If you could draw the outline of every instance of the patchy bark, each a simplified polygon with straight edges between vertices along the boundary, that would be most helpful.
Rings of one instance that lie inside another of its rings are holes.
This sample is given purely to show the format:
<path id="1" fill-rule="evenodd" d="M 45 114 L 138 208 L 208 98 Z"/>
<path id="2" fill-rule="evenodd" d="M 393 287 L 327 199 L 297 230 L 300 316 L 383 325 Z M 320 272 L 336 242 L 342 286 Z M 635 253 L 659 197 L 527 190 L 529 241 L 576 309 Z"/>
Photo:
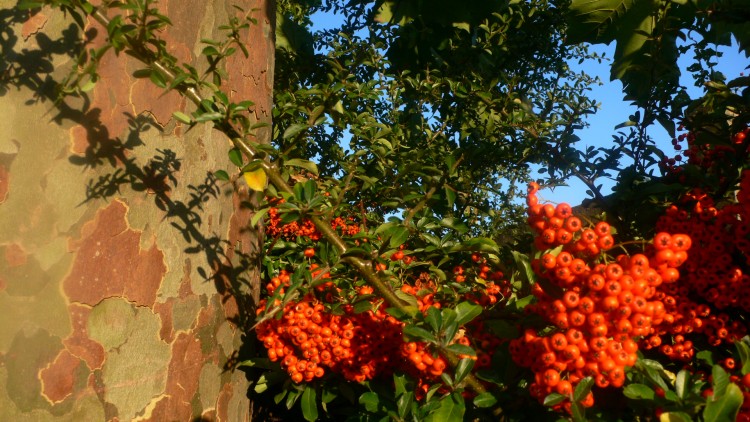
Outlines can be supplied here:
<path id="1" fill-rule="evenodd" d="M 46 8 L 37 13 L 17 10 L 15 1 L 0 0 L 0 53 L 9 63 L 0 66 L 0 108 L 5 112 L 0 127 L 0 265 L 0 309 L 4 310 L 0 331 L 0 420 L 49 420 L 61 418 L 80 420 L 214 420 L 239 421 L 252 419 L 246 375 L 235 368 L 245 329 L 250 326 L 259 287 L 259 233 L 247 226 L 253 210 L 238 207 L 244 200 L 253 200 L 246 191 L 216 180 L 212 172 L 233 167 L 227 158 L 228 140 L 205 125 L 186 131 L 170 117 L 175 110 L 189 111 L 189 104 L 173 92 L 165 95 L 147 81 L 131 76 L 141 65 L 126 55 L 107 55 L 100 69 L 101 79 L 85 99 L 67 99 L 55 105 L 55 83 L 65 77 L 81 47 L 77 28 L 60 12 Z M 270 123 L 273 76 L 273 4 L 265 0 L 253 0 L 242 5 L 247 9 L 257 9 L 258 24 L 246 34 L 252 57 L 237 56 L 231 64 L 229 82 L 234 100 L 250 99 L 256 103 L 255 119 Z M 229 1 L 169 0 L 158 4 L 175 26 L 162 33 L 174 55 L 202 68 L 195 55 L 203 49 L 199 39 L 221 36 L 215 28 L 236 12 Z M 86 33 L 94 45 L 104 42 L 104 30 L 91 21 Z M 270 140 L 270 128 L 257 133 L 258 141 Z"/>

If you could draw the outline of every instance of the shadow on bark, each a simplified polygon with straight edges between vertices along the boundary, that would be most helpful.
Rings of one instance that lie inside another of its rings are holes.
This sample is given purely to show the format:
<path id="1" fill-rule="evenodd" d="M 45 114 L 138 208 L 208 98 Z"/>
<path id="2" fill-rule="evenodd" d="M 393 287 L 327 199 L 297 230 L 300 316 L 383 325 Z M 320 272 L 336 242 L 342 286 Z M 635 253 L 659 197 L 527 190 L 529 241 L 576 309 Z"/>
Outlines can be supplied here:
<path id="1" fill-rule="evenodd" d="M 238 316 L 229 320 L 244 332 L 241 349 L 229 358 L 224 370 L 231 370 L 247 357 L 247 350 L 254 347 L 255 337 L 250 334 L 254 321 L 256 303 L 250 293 L 253 284 L 248 275 L 248 270 L 258 266 L 259 257 L 243 253 L 234 247 L 218 233 L 204 234 L 204 203 L 211 199 L 219 199 L 220 187 L 212 173 L 207 171 L 201 183 L 180 187 L 176 175 L 182 166 L 182 161 L 172 149 L 156 149 L 157 153 L 148 159 L 137 155 L 135 148 L 145 145 L 141 135 L 150 130 L 158 130 L 159 126 L 150 116 L 143 114 L 137 116 L 126 114 L 129 127 L 125 138 L 113 136 L 101 120 L 102 110 L 91 106 L 91 99 L 84 93 L 76 97 L 58 98 L 59 81 L 55 77 L 55 61 L 62 56 L 74 60 L 87 47 L 77 26 L 73 23 L 65 29 L 59 39 L 52 39 L 42 32 L 30 32 L 39 48 L 17 50 L 22 43 L 14 28 L 25 24 L 35 14 L 13 7 L 0 10 L 0 77 L 0 97 L 5 96 L 12 90 L 24 90 L 34 94 L 25 105 L 41 102 L 51 104 L 49 119 L 59 125 L 70 122 L 80 125 L 85 131 L 86 144 L 84 154 L 69 156 L 69 163 L 84 169 L 107 168 L 112 170 L 87 182 L 85 202 L 97 200 L 109 200 L 125 189 L 143 193 L 153 198 L 153 204 L 163 212 L 163 221 L 168 222 L 188 246 L 183 250 L 188 254 L 202 254 L 209 267 L 196 269 L 206 282 L 212 282 L 225 303 L 233 298 L 237 302 Z M 171 193 L 177 189 L 187 189 L 189 200 L 174 200 Z M 90 29 L 83 38 L 89 40 L 96 36 L 96 29 Z"/>

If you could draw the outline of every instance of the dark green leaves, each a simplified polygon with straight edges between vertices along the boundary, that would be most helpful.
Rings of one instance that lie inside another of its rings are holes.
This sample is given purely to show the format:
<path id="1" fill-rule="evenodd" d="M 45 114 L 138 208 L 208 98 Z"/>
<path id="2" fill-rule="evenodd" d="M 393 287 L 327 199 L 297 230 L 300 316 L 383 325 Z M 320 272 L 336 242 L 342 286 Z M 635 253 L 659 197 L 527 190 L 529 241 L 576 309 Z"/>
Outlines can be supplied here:
<path id="1" fill-rule="evenodd" d="M 565 400 L 569 397 L 562 394 L 556 393 L 552 393 L 545 397 L 543 404 L 548 407 L 552 407 L 565 401 Z"/>
<path id="2" fill-rule="evenodd" d="M 419 341 L 436 342 L 436 338 L 433 334 L 426 330 L 422 328 L 412 325 L 408 325 L 403 328 L 403 333 L 408 336 L 414 339 Z"/>
<path id="3" fill-rule="evenodd" d="M 714 382 L 713 386 L 714 394 L 708 397 L 706 406 L 703 413 L 704 420 L 707 422 L 715 422 L 734 421 L 741 406 L 743 401 L 743 394 L 740 388 L 736 384 L 728 382 L 728 376 L 725 371 L 718 366 L 714 366 L 713 374 L 714 378 Z"/>
<path id="4" fill-rule="evenodd" d="M 242 154 L 239 149 L 235 148 L 233 148 L 228 153 L 230 161 L 238 167 L 243 167 L 244 162 Z"/>
<path id="5" fill-rule="evenodd" d="M 493 406 L 497 401 L 493 394 L 489 392 L 484 393 L 480 394 L 475 397 L 473 402 L 476 407 L 480 408 L 487 408 Z"/>
<path id="6" fill-rule="evenodd" d="M 616 33 L 614 24 L 620 21 L 634 6 L 637 0 L 573 0 L 570 5 L 568 16 L 568 42 L 572 43 L 589 42 L 597 42 L 608 43 L 614 40 Z"/>
<path id="7" fill-rule="evenodd" d="M 359 404 L 363 405 L 368 412 L 374 413 L 378 411 L 379 407 L 379 398 L 376 392 L 366 392 L 359 397 Z"/>
<path id="8" fill-rule="evenodd" d="M 307 386 L 302 394 L 300 405 L 304 417 L 306 421 L 314 422 L 318 417 L 318 412 L 316 394 L 315 388 L 311 386 Z"/>
<path id="9" fill-rule="evenodd" d="M 284 131 L 283 138 L 290 138 L 295 136 L 301 132 L 309 127 L 307 124 L 294 124 L 292 125 L 291 125 Z"/>
<path id="10" fill-rule="evenodd" d="M 436 422 L 459 421 L 463 420 L 463 416 L 465 412 L 465 405 L 463 397 L 460 392 L 454 392 L 440 400 L 440 407 L 429 415 L 425 420 L 425 422 Z"/>
<path id="11" fill-rule="evenodd" d="M 586 377 L 579 382 L 574 391 L 573 398 L 574 401 L 579 402 L 583 400 L 587 396 L 594 384 L 594 377 Z"/>
<path id="12" fill-rule="evenodd" d="M 454 383 L 457 384 L 464 380 L 466 376 L 470 373 L 474 366 L 475 362 L 473 359 L 467 358 L 463 358 L 465 359 L 461 359 L 455 369 L 455 376 Z"/>
<path id="13" fill-rule="evenodd" d="M 475 318 L 480 315 L 482 311 L 482 307 L 479 306 L 470 302 L 461 302 L 456 308 L 456 315 L 457 313 L 456 323 L 460 326 L 464 325 L 471 321 Z"/>
<path id="14" fill-rule="evenodd" d="M 626 386 L 623 390 L 623 394 L 627 397 L 631 399 L 642 400 L 653 400 L 655 396 L 654 390 L 648 386 L 643 384 L 634 383 Z"/>

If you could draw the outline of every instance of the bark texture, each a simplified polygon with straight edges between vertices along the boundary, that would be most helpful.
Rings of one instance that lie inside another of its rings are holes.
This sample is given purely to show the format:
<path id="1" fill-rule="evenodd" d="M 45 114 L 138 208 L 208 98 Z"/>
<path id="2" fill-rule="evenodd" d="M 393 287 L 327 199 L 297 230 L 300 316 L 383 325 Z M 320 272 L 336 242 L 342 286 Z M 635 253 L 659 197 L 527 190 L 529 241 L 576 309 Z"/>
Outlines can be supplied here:
<path id="1" fill-rule="evenodd" d="M 107 56 L 100 69 L 101 79 L 87 97 L 54 104 L 56 82 L 62 80 L 74 65 L 74 56 L 81 51 L 80 32 L 71 19 L 48 7 L 34 14 L 16 9 L 16 1 L 0 1 L 0 220 L 0 420 L 140 421 L 193 420 L 239 421 L 252 419 L 245 374 L 234 367 L 253 313 L 254 294 L 257 290 L 258 234 L 246 227 L 252 210 L 241 206 L 248 192 L 212 178 L 215 170 L 233 168 L 227 159 L 228 140 L 204 124 L 187 131 L 170 117 L 175 110 L 189 112 L 192 108 L 177 93 L 164 94 L 147 80 L 133 78 L 132 73 L 143 66 L 126 56 Z M 272 6 L 264 0 L 252 0 L 241 5 L 259 20 L 247 36 L 252 58 L 236 57 L 229 70 L 233 97 L 256 101 L 255 119 L 270 122 L 273 65 Z M 175 25 L 162 34 L 174 55 L 200 68 L 201 38 L 219 38 L 216 28 L 237 12 L 226 0 L 166 0 L 157 4 Z M 102 45 L 105 31 L 92 22 L 85 32 L 92 45 Z"/>

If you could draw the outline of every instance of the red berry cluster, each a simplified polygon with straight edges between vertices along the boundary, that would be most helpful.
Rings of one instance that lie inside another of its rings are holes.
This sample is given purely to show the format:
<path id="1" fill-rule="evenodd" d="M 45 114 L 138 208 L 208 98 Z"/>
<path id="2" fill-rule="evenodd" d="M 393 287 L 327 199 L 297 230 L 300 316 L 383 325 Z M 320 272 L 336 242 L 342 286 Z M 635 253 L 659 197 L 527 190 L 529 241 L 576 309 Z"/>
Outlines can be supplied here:
<path id="1" fill-rule="evenodd" d="M 309 382 L 324 375 L 326 371 L 342 374 L 347 380 L 362 382 L 379 373 L 388 373 L 400 359 L 391 360 L 396 355 L 402 342 L 402 324 L 381 309 L 356 314 L 351 307 L 345 307 L 345 315 L 334 315 L 326 311 L 324 306 L 309 296 L 298 302 L 290 302 L 284 307 L 281 319 L 269 319 L 260 324 L 256 330 L 257 335 L 268 351 L 268 356 L 271 361 L 280 361 L 282 366 L 296 383 L 304 381 Z"/>
<path id="2" fill-rule="evenodd" d="M 568 250 L 573 253 L 581 253 L 589 255 L 596 255 L 611 248 L 615 244 L 610 232 L 610 226 L 605 222 L 601 222 L 591 228 L 584 228 L 580 219 L 573 215 L 572 207 L 566 203 L 562 203 L 556 206 L 549 204 L 540 204 L 537 195 L 540 186 L 533 181 L 529 186 L 527 192 L 528 217 L 527 222 L 535 234 L 534 245 L 536 249 L 542 251 L 560 245 L 565 245 Z"/>
<path id="3" fill-rule="evenodd" d="M 685 235 L 670 235 L 664 232 L 657 235 L 648 256 L 643 254 L 617 256 L 613 263 L 597 263 L 601 252 L 611 248 L 614 243 L 608 223 L 599 222 L 592 228 L 583 228 L 579 219 L 573 215 L 569 205 L 540 205 L 536 196 L 538 185 L 530 184 L 527 197 L 529 222 L 536 235 L 535 245 L 542 251 L 560 247 L 559 253 L 546 252 L 531 263 L 538 280 L 532 290 L 538 301 L 526 308 L 544 317 L 554 328 L 542 336 L 532 329 L 525 330 L 523 336 L 510 342 L 511 356 L 518 365 L 531 368 L 536 375 L 529 392 L 541 402 L 552 392 L 568 395 L 582 378 L 592 376 L 599 387 L 621 387 L 625 380 L 625 368 L 636 363 L 638 349 L 637 340 L 653 334 L 654 327 L 662 323 L 666 313 L 664 303 L 653 299 L 659 285 L 676 283 L 680 274 L 676 269 L 687 258 L 686 251 L 690 246 L 690 238 Z M 582 402 L 587 406 L 593 405 L 594 400 L 592 395 Z M 558 406 L 567 408 L 572 404 L 567 401 Z"/>
<path id="4" fill-rule="evenodd" d="M 748 143 L 747 136 L 750 132 L 750 128 L 746 128 L 735 133 L 731 138 L 728 143 L 702 143 L 700 144 L 696 143 L 696 135 L 691 132 L 682 133 L 671 141 L 674 148 L 678 153 L 673 157 L 665 157 L 658 163 L 665 175 L 679 176 L 684 169 L 683 164 L 694 165 L 706 170 L 710 170 L 716 167 L 725 165 L 727 157 L 746 156 L 750 151 L 750 143 Z M 682 147 L 681 142 L 686 142 L 688 146 Z"/>
<path id="5" fill-rule="evenodd" d="M 287 223 L 283 223 L 278 207 L 271 207 L 269 210 L 265 228 L 266 234 L 272 238 L 280 238 L 291 241 L 301 237 L 308 238 L 313 241 L 317 241 L 321 239 L 321 235 L 312 222 L 306 219 L 300 222 L 294 221 Z M 339 231 L 343 235 L 352 236 L 360 232 L 360 228 L 357 224 L 353 224 L 353 219 L 346 220 L 340 217 L 336 217 L 331 222 L 332 228 Z M 276 202 L 278 204 L 285 202 L 281 199 Z"/>
<path id="6" fill-rule="evenodd" d="M 434 354 L 425 342 L 405 342 L 402 333 L 403 324 L 385 312 L 387 306 L 380 298 L 372 297 L 373 288 L 367 285 L 359 287 L 355 297 L 342 297 L 343 291 L 335 286 L 332 281 L 317 284 L 313 292 L 322 296 L 324 300 L 318 300 L 311 292 L 301 300 L 289 302 L 281 311 L 281 318 L 265 319 L 256 329 L 257 336 L 266 348 L 270 361 L 279 361 L 294 382 L 309 382 L 329 372 L 340 374 L 349 381 L 362 382 L 378 375 L 389 375 L 396 369 L 412 375 L 418 382 L 417 397 L 422 397 L 435 382 L 441 382 L 440 377 L 446 366 L 445 359 Z M 493 304 L 508 296 L 509 285 L 502 277 L 502 273 L 491 269 L 478 253 L 471 257 L 477 268 L 464 271 L 462 265 L 454 268 L 455 278 L 471 273 L 495 279 L 497 283 L 484 280 L 473 284 L 473 288 L 463 295 L 463 299 L 482 304 Z M 455 341 L 465 345 L 473 345 L 477 351 L 475 370 L 488 367 L 499 340 L 484 332 L 481 323 L 475 323 L 460 332 Z M 428 273 L 420 273 L 415 279 L 401 286 L 401 292 L 414 297 L 421 312 L 426 313 L 430 307 L 442 308 L 437 295 L 438 287 Z M 290 272 L 282 270 L 278 275 L 272 278 L 266 286 L 266 292 L 269 297 L 278 295 L 274 305 L 280 306 L 286 289 L 290 284 Z M 369 300 L 373 310 L 357 313 L 352 305 L 343 305 L 343 315 L 333 315 L 325 305 L 341 301 Z M 391 256 L 391 261 L 402 261 L 406 264 L 414 258 L 400 250 Z M 314 262 L 310 267 L 314 278 L 330 278 L 329 274 L 323 273 Z M 263 299 L 258 314 L 263 315 L 268 299 Z"/>
<path id="7" fill-rule="evenodd" d="M 672 317 L 670 323 L 663 323 L 658 334 L 662 339 L 661 351 L 674 359 L 687 360 L 692 356 L 691 348 L 680 341 L 690 334 L 704 334 L 709 344 L 714 347 L 724 343 L 731 343 L 745 336 L 748 332 L 745 324 L 729 315 L 736 311 L 750 312 L 750 276 L 743 270 L 750 262 L 750 171 L 744 171 L 742 176 L 736 202 L 718 208 L 712 198 L 704 192 L 695 190 L 685 196 L 679 204 L 670 206 L 657 223 L 658 230 L 687 232 L 693 242 L 690 255 L 681 269 L 681 284 L 666 286 L 660 289 L 661 299 Z"/>

